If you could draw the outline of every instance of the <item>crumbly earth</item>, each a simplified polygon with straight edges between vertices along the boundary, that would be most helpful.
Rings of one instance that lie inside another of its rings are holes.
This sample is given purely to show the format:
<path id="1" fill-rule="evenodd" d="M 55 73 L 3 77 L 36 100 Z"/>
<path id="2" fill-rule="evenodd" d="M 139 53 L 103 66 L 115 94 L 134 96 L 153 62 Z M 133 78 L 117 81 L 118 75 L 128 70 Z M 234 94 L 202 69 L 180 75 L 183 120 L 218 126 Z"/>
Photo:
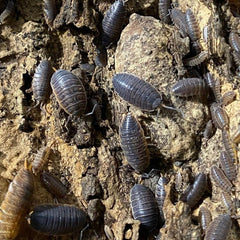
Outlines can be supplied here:
<path id="1" fill-rule="evenodd" d="M 49 161 L 45 168 L 59 178 L 69 189 L 68 195 L 62 199 L 57 199 L 57 203 L 72 204 L 79 207 L 88 213 L 91 223 L 89 227 L 83 234 L 83 239 L 108 239 L 103 229 L 111 229 L 109 235 L 118 240 L 129 239 L 135 240 L 148 238 L 139 233 L 140 223 L 132 218 L 129 197 L 131 189 L 135 183 L 143 183 L 154 191 L 156 183 L 160 174 L 166 177 L 169 181 L 166 187 L 167 194 L 163 209 L 166 221 L 165 225 L 160 231 L 161 239 L 171 240 L 190 239 L 203 239 L 197 216 L 200 203 L 193 211 L 186 204 L 178 200 L 179 196 L 175 188 L 175 177 L 179 171 L 182 175 L 184 189 L 197 173 L 202 172 L 209 174 L 211 165 L 215 164 L 219 165 L 219 155 L 223 148 L 221 132 L 219 129 L 206 145 L 202 144 L 202 133 L 207 122 L 210 118 L 209 105 L 197 97 L 184 99 L 173 96 L 170 89 L 180 78 L 189 76 L 192 69 L 186 69 L 182 63 L 182 58 L 190 51 L 188 38 L 182 38 L 174 25 L 163 24 L 158 18 L 157 0 L 126 0 L 127 20 L 119 41 L 108 50 L 108 63 L 106 67 L 98 70 L 93 76 L 81 70 L 81 63 L 93 64 L 96 56 L 97 42 L 99 42 L 103 15 L 114 1 L 84 1 L 70 0 L 56 1 L 58 12 L 51 32 L 44 19 L 42 5 L 39 1 L 17 0 L 15 13 L 7 23 L 0 26 L 0 180 L 0 202 L 4 199 L 8 186 L 26 159 L 32 163 L 35 153 L 43 146 L 52 146 Z M 239 79 L 228 42 L 229 28 L 240 33 L 240 20 L 232 14 L 240 6 L 231 0 L 231 11 L 227 4 L 204 0 L 178 0 L 178 7 L 183 11 L 191 7 L 199 23 L 201 33 L 204 26 L 209 25 L 213 30 L 208 42 L 200 41 L 203 50 L 208 50 L 211 56 L 206 63 L 208 70 L 221 81 L 221 94 L 233 89 L 237 95 L 236 101 L 226 107 L 230 122 L 230 135 L 235 132 L 240 122 L 239 93 Z M 32 78 L 39 62 L 44 59 L 49 59 L 55 69 L 63 69 L 70 70 L 82 80 L 88 95 L 87 113 L 92 110 L 91 98 L 97 99 L 101 106 L 101 120 L 93 115 L 87 117 L 71 118 L 61 109 L 53 93 L 46 105 L 47 113 L 36 108 L 32 94 L 27 91 L 31 86 Z M 142 126 L 149 145 L 151 164 L 147 172 L 153 168 L 158 170 L 155 176 L 142 180 L 127 163 L 120 146 L 118 131 L 122 117 L 128 110 L 134 113 Z M 184 115 L 184 119 L 178 112 L 161 107 L 159 112 L 144 112 L 122 100 L 113 90 L 111 79 L 114 73 L 126 72 L 136 75 L 152 84 L 163 95 L 163 104 L 179 109 Z M 221 191 L 212 181 L 201 205 L 208 207 L 211 211 L 213 218 L 228 211 L 221 202 Z M 42 186 L 39 176 L 35 176 L 34 194 L 29 211 L 36 205 L 47 203 L 56 203 L 56 199 Z M 23 224 L 16 240 L 37 239 L 79 239 L 79 233 L 61 237 L 50 237 L 34 232 L 23 218 Z M 228 239 L 240 239 L 239 221 L 234 221 Z M 236 190 L 232 197 L 240 198 L 239 170 L 235 183 Z M 233 214 L 240 215 L 237 209 Z M 154 239 L 155 232 L 149 238 Z"/>

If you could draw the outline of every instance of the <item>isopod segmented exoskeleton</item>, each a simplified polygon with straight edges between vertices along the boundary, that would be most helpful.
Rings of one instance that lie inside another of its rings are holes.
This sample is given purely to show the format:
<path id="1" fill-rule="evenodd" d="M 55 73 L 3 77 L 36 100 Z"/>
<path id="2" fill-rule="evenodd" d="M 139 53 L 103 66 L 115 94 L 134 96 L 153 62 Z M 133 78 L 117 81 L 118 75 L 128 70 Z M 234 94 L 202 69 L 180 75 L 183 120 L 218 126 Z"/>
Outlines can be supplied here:
<path id="1" fill-rule="evenodd" d="M 212 220 L 211 212 L 205 207 L 203 206 L 201 206 L 199 212 L 199 218 L 202 230 L 205 235 L 205 233 L 207 228 Z"/>
<path id="2" fill-rule="evenodd" d="M 208 52 L 206 51 L 201 51 L 200 53 L 195 56 L 183 60 L 184 65 L 193 67 L 194 66 L 200 65 L 202 63 L 206 60 L 207 60 L 208 56 Z"/>
<path id="3" fill-rule="evenodd" d="M 33 229 L 41 233 L 51 235 L 63 235 L 82 230 L 88 225 L 88 218 L 86 214 L 80 209 L 74 206 L 68 205 L 39 205 L 34 208 L 32 212 L 29 213 L 28 218 L 28 222 Z"/>
<path id="4" fill-rule="evenodd" d="M 194 42 L 200 39 L 201 36 L 199 26 L 196 18 L 195 17 L 195 16 L 191 9 L 189 9 L 191 8 L 187 9 L 185 16 L 186 17 L 186 21 L 187 31 L 190 38 L 192 42 Z"/>
<path id="5" fill-rule="evenodd" d="M 238 144 L 240 143 L 240 125 L 239 123 L 238 128 L 233 134 L 231 138 L 233 142 L 233 143 Z"/>
<path id="6" fill-rule="evenodd" d="M 227 192 L 231 192 L 232 188 L 233 187 L 231 182 L 230 181 L 223 172 L 222 170 L 217 167 L 218 166 L 213 165 L 211 168 L 211 176 L 217 186 L 221 188 L 222 190 Z"/>
<path id="7" fill-rule="evenodd" d="M 231 158 L 226 151 L 222 151 L 220 155 L 220 163 L 221 167 L 225 174 L 228 178 L 231 181 L 235 180 L 237 175 L 236 169 L 236 165 L 235 167 L 234 163 Z"/>
<path id="8" fill-rule="evenodd" d="M 13 14 L 15 9 L 15 5 L 13 1 L 12 0 L 8 0 L 7 3 L 6 7 L 2 13 L 0 15 L 0 25 L 5 24 L 12 15 Z"/>
<path id="9" fill-rule="evenodd" d="M 212 75 L 208 71 L 205 76 L 205 80 L 207 85 L 212 91 L 214 95 L 215 99 L 216 102 L 220 102 L 221 97 L 220 84 L 219 80 L 215 80 Z"/>
<path id="10" fill-rule="evenodd" d="M 44 186 L 53 196 L 61 198 L 65 197 L 68 191 L 68 190 L 64 184 L 58 179 L 54 176 L 48 172 L 46 172 L 44 171 L 41 175 L 41 180 Z"/>
<path id="11" fill-rule="evenodd" d="M 170 18 L 169 11 L 171 7 L 171 0 L 159 0 L 158 3 L 158 9 L 159 17 L 161 21 L 167 24 L 170 22 Z"/>
<path id="12" fill-rule="evenodd" d="M 138 220 L 141 222 L 141 226 L 146 230 L 150 232 L 151 232 L 157 228 L 159 219 L 158 207 L 156 201 L 152 192 L 150 189 L 143 185 L 137 184 L 135 184 L 131 190 L 130 196 L 131 202 L 131 206 L 132 210 L 133 218 Z"/>
<path id="13" fill-rule="evenodd" d="M 112 43 L 118 40 L 119 38 L 123 27 L 125 15 L 125 9 L 124 4 L 122 0 L 117 0 L 112 4 L 110 8 L 105 15 L 102 22 L 102 27 L 103 31 L 102 42 L 103 46 L 107 47 Z"/>
<path id="14" fill-rule="evenodd" d="M 223 192 L 221 194 L 223 204 L 224 204 L 230 215 L 231 214 L 232 214 L 235 209 L 234 210 L 233 202 L 231 198 L 231 195 L 229 193 Z"/>
<path id="15" fill-rule="evenodd" d="M 77 76 L 66 70 L 59 69 L 61 70 L 58 70 L 52 75 L 50 84 L 51 84 L 52 89 L 55 96 L 60 105 L 64 110 L 67 113 L 74 116 L 78 116 L 82 115 L 85 111 L 87 104 L 87 97 L 85 89 L 82 82 Z"/>
<path id="16" fill-rule="evenodd" d="M 43 3 L 44 17 L 47 24 L 52 31 L 53 28 L 53 22 L 56 16 L 56 5 L 55 0 L 44 0 Z"/>
<path id="17" fill-rule="evenodd" d="M 229 37 L 229 42 L 233 50 L 237 52 L 238 53 L 240 53 L 240 40 L 239 36 L 235 33 L 234 32 L 230 32 Z"/>
<path id="18" fill-rule="evenodd" d="M 206 233 L 205 240 L 226 240 L 227 238 L 227 236 L 231 228 L 232 222 L 230 215 L 226 214 L 222 214 L 215 218 L 214 218 L 207 229 Z"/>
<path id="19" fill-rule="evenodd" d="M 33 177 L 31 171 L 27 165 L 27 161 L 25 161 L 25 166 L 19 171 L 10 184 L 8 190 L 2 203 L 0 209 L 0 239 L 9 240 L 15 239 L 20 229 L 22 221 L 23 221 L 27 210 L 30 205 L 30 200 L 32 196 L 33 190 Z"/>
<path id="20" fill-rule="evenodd" d="M 216 131 L 216 128 L 212 121 L 213 120 L 209 120 L 207 123 L 203 133 L 203 144 L 206 145 L 207 141 L 213 136 Z"/>
<path id="21" fill-rule="evenodd" d="M 131 167 L 133 167 L 136 171 L 141 172 L 142 172 L 149 166 L 150 162 L 150 158 L 146 140 L 144 136 L 144 133 L 142 128 L 140 124 L 134 116 L 130 113 L 129 113 L 123 118 L 119 131 L 120 139 L 122 148 L 125 156 L 127 160 Z"/>
<path id="22" fill-rule="evenodd" d="M 226 106 L 234 101 L 236 97 L 236 93 L 233 91 L 229 91 L 227 92 L 221 97 L 220 102 L 222 106 Z"/>

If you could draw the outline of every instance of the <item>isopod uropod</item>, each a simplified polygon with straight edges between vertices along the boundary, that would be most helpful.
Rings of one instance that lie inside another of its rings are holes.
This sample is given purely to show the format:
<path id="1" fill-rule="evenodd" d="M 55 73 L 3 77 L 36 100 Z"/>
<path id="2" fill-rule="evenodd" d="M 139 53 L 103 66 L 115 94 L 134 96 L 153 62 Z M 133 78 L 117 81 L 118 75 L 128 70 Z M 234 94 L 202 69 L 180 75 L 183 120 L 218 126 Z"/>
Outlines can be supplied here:
<path id="1" fill-rule="evenodd" d="M 130 113 L 128 113 L 123 119 L 119 130 L 121 145 L 122 148 L 125 156 L 128 162 L 136 171 L 141 172 L 142 172 L 149 166 L 150 162 L 150 158 L 148 150 L 147 145 L 146 139 L 145 139 L 143 130 L 140 124 L 134 116 Z"/>

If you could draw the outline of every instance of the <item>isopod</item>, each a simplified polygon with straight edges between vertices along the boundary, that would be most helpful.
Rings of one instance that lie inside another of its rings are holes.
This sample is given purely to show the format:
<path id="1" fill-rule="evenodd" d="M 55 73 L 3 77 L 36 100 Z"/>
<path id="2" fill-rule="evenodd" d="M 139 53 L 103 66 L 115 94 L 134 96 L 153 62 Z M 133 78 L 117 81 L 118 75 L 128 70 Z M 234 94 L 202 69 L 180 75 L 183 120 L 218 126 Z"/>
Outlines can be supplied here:
<path id="1" fill-rule="evenodd" d="M 230 137 L 228 131 L 224 130 L 222 130 L 222 138 L 223 144 L 225 148 L 226 151 L 234 163 L 238 162 L 237 161 L 237 154 L 236 149 L 233 143 L 232 142 Z"/>
<path id="2" fill-rule="evenodd" d="M 235 180 L 237 175 L 236 171 L 236 167 L 235 167 L 234 163 L 231 158 L 226 151 L 222 151 L 220 155 L 220 163 L 221 167 L 225 174 L 228 178 L 231 181 Z"/>
<path id="3" fill-rule="evenodd" d="M 107 47 L 112 43 L 118 40 L 119 38 L 123 27 L 125 15 L 125 9 L 124 4 L 122 0 L 117 0 L 112 4 L 110 8 L 105 15 L 102 22 L 102 27 L 103 31 L 102 42 L 103 46 Z"/>
<path id="4" fill-rule="evenodd" d="M 217 186 L 221 188 L 222 190 L 227 192 L 231 192 L 232 188 L 232 183 L 230 181 L 223 172 L 222 170 L 217 167 L 218 166 L 213 165 L 211 168 L 211 176 Z"/>
<path id="5" fill-rule="evenodd" d="M 35 72 L 33 79 L 32 85 L 33 95 L 35 100 L 37 104 L 36 105 L 42 104 L 40 106 L 41 109 L 44 103 L 45 104 L 50 94 L 50 81 L 52 73 L 52 68 L 50 62 L 47 60 L 42 60 L 36 69 Z"/>
<path id="6" fill-rule="evenodd" d="M 64 110 L 64 111 L 70 115 L 77 116 L 78 116 L 82 115 L 85 111 L 87 104 L 87 97 L 85 89 L 81 80 L 76 76 L 70 72 L 66 70 L 61 69 L 59 70 L 58 70 L 52 75 L 50 83 L 53 90 L 53 92 L 60 105 Z"/>
<path id="7" fill-rule="evenodd" d="M 212 121 L 213 120 L 209 120 L 207 123 L 203 133 L 203 143 L 206 144 L 209 139 L 213 136 L 216 131 L 216 129 Z"/>
<path id="8" fill-rule="evenodd" d="M 196 18 L 195 17 L 195 16 L 191 9 L 189 9 L 191 8 L 187 9 L 185 16 L 186 16 L 186 21 L 187 31 L 190 38 L 192 42 L 194 42 L 200 39 L 201 36 L 199 26 Z"/>
<path id="9" fill-rule="evenodd" d="M 205 77 L 206 84 L 208 85 L 208 86 L 212 91 L 214 95 L 216 102 L 220 102 L 221 97 L 220 84 L 219 80 L 215 80 L 209 72 L 208 71 Z"/>
<path id="10" fill-rule="evenodd" d="M 205 192 L 205 191 L 207 188 L 207 176 L 203 173 L 199 173 L 195 178 L 193 185 L 184 192 L 181 197 L 181 200 L 185 202 L 192 208 L 196 206 L 196 205 L 202 197 Z"/>
<path id="11" fill-rule="evenodd" d="M 53 28 L 53 22 L 56 16 L 56 5 L 55 0 L 44 0 L 43 3 L 44 17 L 47 24 L 52 31 Z"/>
<path id="12" fill-rule="evenodd" d="M 139 184 L 135 184 L 131 190 L 130 195 L 131 203 L 131 207 L 134 220 L 135 219 L 140 221 L 143 228 L 148 231 L 151 232 L 156 229 L 158 225 L 159 213 L 157 204 L 153 194 L 151 190 L 145 186 Z"/>
<path id="13" fill-rule="evenodd" d="M 25 161 L 25 166 L 19 171 L 10 184 L 8 190 L 2 203 L 0 209 L 0 239 L 9 240 L 15 239 L 19 231 L 27 210 L 30 205 L 30 200 L 32 196 L 33 190 L 33 177 L 31 172 L 27 164 L 27 161 Z"/>
<path id="14" fill-rule="evenodd" d="M 199 78 L 184 78 L 186 79 L 179 80 L 172 88 L 172 93 L 176 96 L 182 97 L 199 96 L 207 96 L 208 94 L 208 90 L 207 85 L 206 85 L 204 80 Z"/>
<path id="15" fill-rule="evenodd" d="M 220 105 L 220 104 L 214 102 L 213 104 L 212 102 L 210 109 L 213 122 L 216 128 L 223 129 L 228 129 L 229 127 L 229 120 L 228 116 L 226 112 Z"/>
<path id="16" fill-rule="evenodd" d="M 29 213 L 28 218 L 28 222 L 31 227 L 35 230 L 41 233 L 51 235 L 63 235 L 83 230 L 88 224 L 88 218 L 86 214 L 80 209 L 74 206 L 68 205 L 62 205 L 40 205 L 35 207 L 32 212 Z"/>
<path id="17" fill-rule="evenodd" d="M 108 59 L 107 58 L 107 51 L 105 47 L 104 47 L 97 49 L 97 55 L 95 59 L 95 63 L 97 67 L 98 66 L 102 68 L 106 66 L 107 64 Z"/>
<path id="18" fill-rule="evenodd" d="M 207 228 L 212 220 L 211 212 L 205 207 L 203 206 L 201 206 L 199 212 L 199 218 L 202 230 L 205 235 L 205 233 Z"/>
<path id="19" fill-rule="evenodd" d="M 201 51 L 200 53 L 195 56 L 183 60 L 184 64 L 184 65 L 193 67 L 194 66 L 200 65 L 202 63 L 206 60 L 207 60 L 208 56 L 208 52 L 206 51 Z"/>
<path id="20" fill-rule="evenodd" d="M 149 165 L 150 164 L 150 160 L 149 151 L 148 151 L 146 139 L 145 139 L 143 130 L 140 124 L 134 116 L 130 113 L 129 113 L 123 118 L 119 131 L 120 139 L 122 148 L 125 156 L 128 162 L 132 168 L 139 172 L 143 172 Z"/>
<path id="21" fill-rule="evenodd" d="M 229 91 L 227 92 L 221 97 L 220 101 L 222 106 L 226 106 L 233 102 L 234 101 L 236 97 L 236 93 L 233 91 Z"/>
<path id="22" fill-rule="evenodd" d="M 222 192 L 221 195 L 223 204 L 224 204 L 226 208 L 229 212 L 230 214 L 232 213 L 234 208 L 233 206 L 233 202 L 231 198 L 230 194 L 226 193 L 227 192 Z"/>
<path id="23" fill-rule="evenodd" d="M 161 21 L 167 24 L 170 22 L 170 18 L 169 11 L 171 7 L 171 0 L 159 0 L 158 3 L 158 9 L 159 17 Z"/>
<path id="24" fill-rule="evenodd" d="M 222 214 L 217 217 L 212 221 L 207 229 L 206 233 L 205 240 L 226 240 L 227 238 L 227 236 L 231 228 L 232 222 L 230 215 L 226 214 Z"/>
<path id="25" fill-rule="evenodd" d="M 234 133 L 232 136 L 232 139 L 233 143 L 238 144 L 240 143 L 240 123 L 238 127 L 238 128 Z"/>
<path id="26" fill-rule="evenodd" d="M 8 0 L 7 3 L 6 7 L 2 13 L 0 15 L 0 25 L 5 24 L 14 12 L 15 8 L 15 5 L 13 1 L 12 0 Z"/>
<path id="27" fill-rule="evenodd" d="M 229 42 L 233 50 L 237 52 L 238 53 L 240 53 L 240 40 L 239 36 L 235 33 L 234 32 L 230 32 L 229 37 Z"/>
<path id="28" fill-rule="evenodd" d="M 108 225 L 104 225 L 104 230 L 106 237 L 107 235 L 108 240 L 114 240 L 114 236 L 113 232 L 109 226 Z"/>
<path id="29" fill-rule="evenodd" d="M 44 186 L 50 193 L 56 197 L 62 198 L 65 197 L 68 191 L 68 190 L 64 184 L 58 179 L 54 176 L 48 172 L 46 172 L 44 171 L 41 175 L 41 180 Z"/>

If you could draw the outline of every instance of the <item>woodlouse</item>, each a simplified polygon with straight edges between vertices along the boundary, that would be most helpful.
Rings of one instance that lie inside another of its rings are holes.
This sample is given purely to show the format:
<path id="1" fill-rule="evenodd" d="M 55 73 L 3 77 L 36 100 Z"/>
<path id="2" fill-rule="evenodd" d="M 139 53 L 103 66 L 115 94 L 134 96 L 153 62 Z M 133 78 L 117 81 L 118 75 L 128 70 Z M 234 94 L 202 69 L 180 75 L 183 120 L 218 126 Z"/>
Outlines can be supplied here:
<path id="1" fill-rule="evenodd" d="M 208 56 L 208 52 L 206 51 L 201 51 L 200 53 L 195 56 L 183 60 L 184 64 L 184 65 L 193 67 L 194 66 L 200 65 L 202 63 L 206 60 L 207 60 Z"/>
<path id="2" fill-rule="evenodd" d="M 208 90 L 204 80 L 199 78 L 187 78 L 180 80 L 172 87 L 172 91 L 175 96 L 183 97 L 198 96 L 207 96 L 208 92 Z"/>
<path id="3" fill-rule="evenodd" d="M 186 21 L 187 31 L 190 38 L 192 42 L 199 40 L 201 36 L 199 26 L 196 18 L 195 17 L 195 16 L 191 9 L 189 9 L 191 8 L 187 9 L 185 16 L 186 17 Z"/>
<path id="4" fill-rule="evenodd" d="M 70 72 L 66 70 L 61 69 L 59 70 L 58 70 L 52 75 L 50 83 L 53 90 L 53 92 L 60 105 L 64 110 L 64 111 L 70 115 L 76 116 L 80 116 L 81 115 L 85 112 L 87 104 L 87 97 L 86 92 L 81 80 L 76 76 Z"/>
<path id="5" fill-rule="evenodd" d="M 161 21 L 167 24 L 170 22 L 170 18 L 169 11 L 171 7 L 171 0 L 159 0 L 158 3 L 158 9 L 159 17 Z"/>
<path id="6" fill-rule="evenodd" d="M 238 128 L 234 133 L 232 136 L 232 139 L 233 143 L 238 144 L 240 143 L 240 123 L 238 127 Z"/>
<path id="7" fill-rule="evenodd" d="M 33 209 L 33 211 L 29 213 L 28 218 L 28 222 L 33 229 L 41 233 L 51 235 L 63 235 L 82 230 L 88 225 L 88 218 L 86 214 L 80 209 L 74 206 L 68 205 L 39 205 Z"/>
<path id="8" fill-rule="evenodd" d="M 222 151 L 220 155 L 220 163 L 221 167 L 225 174 L 228 178 L 231 181 L 235 180 L 237 175 L 236 168 L 234 164 L 234 163 L 231 158 L 226 151 Z"/>
<path id="9" fill-rule="evenodd" d="M 228 210 L 230 214 L 232 213 L 234 209 L 233 202 L 231 198 L 230 194 L 226 193 L 227 192 L 222 192 L 221 195 L 223 204 L 224 204 L 227 210 Z"/>
<path id="10" fill-rule="evenodd" d="M 28 207 L 30 204 L 30 200 L 32 196 L 33 190 L 33 177 L 31 171 L 27 165 L 27 161 L 25 161 L 25 166 L 19 171 L 10 184 L 8 190 L 2 203 L 0 209 L 0 239 L 8 240 L 13 239 L 17 236 Z"/>
<path id="11" fill-rule="evenodd" d="M 131 190 L 130 196 L 131 202 L 131 206 L 132 210 L 133 218 L 139 220 L 141 223 L 142 227 L 146 230 L 150 232 L 157 228 L 158 224 L 158 220 L 159 216 L 158 211 L 158 207 L 156 201 L 152 192 L 150 189 L 143 185 L 137 184 L 135 184 Z"/>
<path id="12" fill-rule="evenodd" d="M 5 24 L 12 15 L 13 14 L 15 9 L 15 5 L 13 1 L 12 0 L 8 0 L 7 3 L 6 7 L 2 13 L 0 15 L 0 25 Z"/>
<path id="13" fill-rule="evenodd" d="M 236 52 L 240 53 L 240 40 L 239 36 L 235 33 L 234 32 L 230 32 L 229 37 L 229 42 L 233 50 L 237 51 Z"/>
<path id="14" fill-rule="evenodd" d="M 195 207 L 205 192 L 205 191 L 207 188 L 207 176 L 203 173 L 199 173 L 195 178 L 193 185 L 185 192 L 182 194 L 181 199 L 183 201 L 187 203 L 191 208 Z"/>
<path id="15" fill-rule="evenodd" d="M 236 93 L 233 91 L 229 91 L 227 92 L 221 97 L 220 102 L 222 106 L 226 106 L 234 101 L 236 97 Z"/>
<path id="16" fill-rule="evenodd" d="M 237 161 L 237 154 L 236 149 L 232 142 L 228 131 L 224 129 L 223 131 L 222 129 L 222 138 L 223 144 L 225 148 L 226 151 L 234 163 L 238 162 Z"/>
<path id="17" fill-rule="evenodd" d="M 206 233 L 205 240 L 226 240 L 227 238 L 227 236 L 231 228 L 232 222 L 230 215 L 226 214 L 222 214 L 217 217 L 212 221 L 207 229 Z"/>
<path id="18" fill-rule="evenodd" d="M 97 55 L 95 59 L 95 63 L 97 67 L 98 66 L 102 68 L 106 66 L 107 64 L 108 59 L 107 58 L 107 51 L 105 47 L 101 47 L 103 48 L 97 49 Z"/>
<path id="19" fill-rule="evenodd" d="M 208 85 L 208 86 L 212 91 L 214 95 L 215 99 L 216 102 L 220 102 L 221 97 L 220 84 L 219 80 L 215 80 L 212 75 L 208 71 L 205 77 L 206 84 Z"/>
<path id="20" fill-rule="evenodd" d="M 212 220 L 211 212 L 205 207 L 203 206 L 201 206 L 199 212 L 199 218 L 202 230 L 205 235 L 205 233 L 207 228 Z"/>
<path id="21" fill-rule="evenodd" d="M 211 104 L 210 109 L 213 122 L 216 128 L 223 129 L 228 129 L 229 127 L 229 119 L 227 113 L 220 105 L 220 104 L 214 102 L 214 103 Z"/>
<path id="22" fill-rule="evenodd" d="M 213 136 L 216 131 L 215 125 L 213 124 L 212 120 L 209 120 L 207 123 L 203 133 L 203 143 L 206 144 L 209 139 Z"/>
<path id="23" fill-rule="evenodd" d="M 122 0 L 117 0 L 112 4 L 110 8 L 105 15 L 102 22 L 102 27 L 103 31 L 102 42 L 103 46 L 107 47 L 112 43 L 118 40 L 119 38 L 123 27 L 125 15 L 125 9 L 124 4 Z"/>
<path id="24" fill-rule="evenodd" d="M 41 180 L 44 186 L 53 196 L 61 198 L 65 197 L 68 191 L 68 190 L 64 184 L 58 179 L 54 176 L 48 172 L 46 172 L 44 171 L 41 175 Z"/>
<path id="25" fill-rule="evenodd" d="M 149 166 L 150 162 L 150 158 L 146 140 L 144 136 L 144 133 L 142 128 L 140 124 L 134 116 L 130 113 L 128 113 L 123 119 L 119 130 L 121 145 L 122 148 L 125 156 L 127 160 L 131 167 L 133 167 L 136 171 L 141 172 L 142 172 Z"/>
<path id="26" fill-rule="evenodd" d="M 56 5 L 55 0 L 44 0 L 43 3 L 44 17 L 47 24 L 52 31 L 53 28 L 53 22 L 56 16 Z"/>
<path id="27" fill-rule="evenodd" d="M 50 81 L 52 73 L 52 68 L 50 62 L 47 60 L 42 60 L 36 69 L 35 72 L 33 79 L 32 85 L 33 95 L 36 102 L 36 106 L 40 104 L 40 108 L 42 108 L 43 104 L 45 104 L 50 94 Z"/>
<path id="28" fill-rule="evenodd" d="M 232 188 L 233 187 L 231 182 L 230 181 L 223 172 L 222 170 L 217 167 L 218 166 L 213 165 L 211 168 L 211 176 L 217 186 L 221 188 L 222 190 L 227 192 L 231 192 Z"/>

